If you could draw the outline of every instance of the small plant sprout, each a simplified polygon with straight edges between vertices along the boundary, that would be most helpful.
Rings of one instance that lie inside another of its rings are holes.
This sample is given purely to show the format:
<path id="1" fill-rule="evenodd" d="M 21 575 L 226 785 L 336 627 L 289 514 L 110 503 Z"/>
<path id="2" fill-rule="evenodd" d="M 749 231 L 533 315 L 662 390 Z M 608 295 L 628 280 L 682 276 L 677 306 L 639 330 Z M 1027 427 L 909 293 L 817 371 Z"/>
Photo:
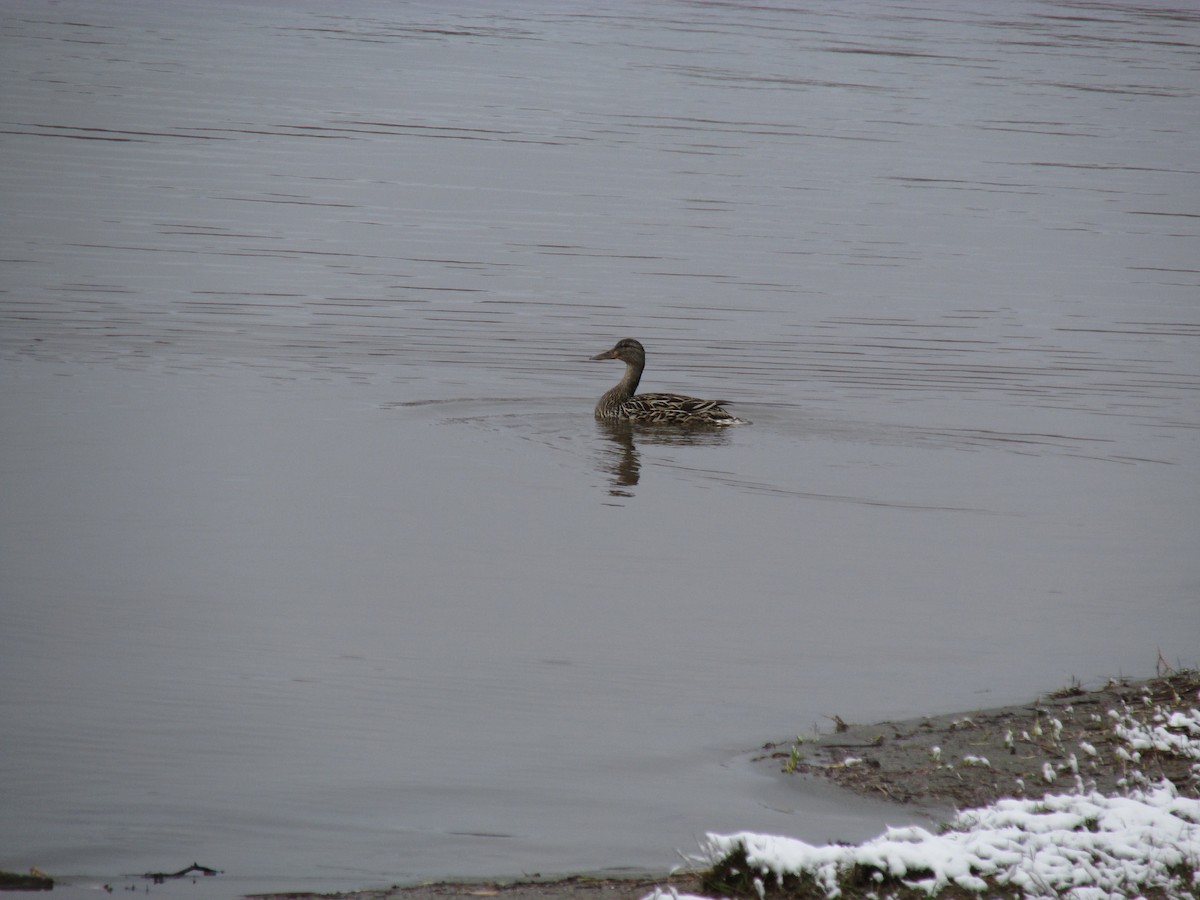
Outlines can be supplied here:
<path id="1" fill-rule="evenodd" d="M 791 748 L 788 760 L 785 764 L 784 771 L 788 774 L 794 774 L 799 763 L 801 755 L 801 747 L 803 743 L 803 737 L 798 735 Z"/>
<path id="2" fill-rule="evenodd" d="M 1005 731 L 1004 746 L 1012 753 L 1016 752 L 1014 737 L 1011 727 Z"/>
<path id="3" fill-rule="evenodd" d="M 939 763 L 941 756 L 941 747 L 935 745 L 930 748 L 930 758 L 935 763 Z"/>
<path id="4" fill-rule="evenodd" d="M 1043 764 L 1042 775 L 1045 782 L 1052 783 L 1057 779 L 1057 774 L 1053 766 L 1049 761 Z"/>
<path id="5" fill-rule="evenodd" d="M 965 755 L 962 760 L 963 764 L 969 766 L 976 766 L 990 768 L 991 766 L 990 762 L 986 757 L 971 755 Z"/>
<path id="6" fill-rule="evenodd" d="M 1094 746 L 1088 742 L 1084 741 L 1079 742 L 1079 746 L 1084 753 L 1091 757 L 1095 757 L 1098 755 Z"/>

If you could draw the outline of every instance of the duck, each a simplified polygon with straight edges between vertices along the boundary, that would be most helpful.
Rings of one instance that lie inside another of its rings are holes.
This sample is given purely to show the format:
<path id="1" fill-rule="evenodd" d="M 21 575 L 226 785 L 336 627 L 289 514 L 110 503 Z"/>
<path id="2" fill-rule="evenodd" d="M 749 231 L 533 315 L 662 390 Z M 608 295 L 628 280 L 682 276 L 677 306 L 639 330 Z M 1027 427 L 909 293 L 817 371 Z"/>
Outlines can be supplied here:
<path id="1" fill-rule="evenodd" d="M 625 338 L 616 343 L 611 349 L 591 357 L 591 360 L 617 359 L 625 363 L 626 369 L 620 382 L 601 397 L 595 408 L 595 418 L 605 421 L 624 421 L 653 425 L 724 426 L 747 423 L 733 415 L 719 404 L 725 401 L 706 400 L 672 393 L 635 393 L 645 366 L 645 349 L 638 340 Z"/>

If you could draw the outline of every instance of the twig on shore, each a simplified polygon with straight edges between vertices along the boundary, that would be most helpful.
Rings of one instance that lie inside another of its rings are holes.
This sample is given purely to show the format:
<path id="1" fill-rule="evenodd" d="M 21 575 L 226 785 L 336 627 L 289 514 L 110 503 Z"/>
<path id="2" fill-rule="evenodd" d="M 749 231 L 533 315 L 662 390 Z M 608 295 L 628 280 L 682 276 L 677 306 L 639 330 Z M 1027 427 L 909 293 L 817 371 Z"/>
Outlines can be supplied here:
<path id="1" fill-rule="evenodd" d="M 208 867 L 202 866 L 194 862 L 191 866 L 174 873 L 165 873 L 161 872 L 153 873 L 146 873 L 143 877 L 150 880 L 156 884 L 162 884 L 167 880 L 185 877 L 190 874 L 201 874 L 205 876 L 214 876 L 222 874 L 220 870 L 216 870 Z"/>

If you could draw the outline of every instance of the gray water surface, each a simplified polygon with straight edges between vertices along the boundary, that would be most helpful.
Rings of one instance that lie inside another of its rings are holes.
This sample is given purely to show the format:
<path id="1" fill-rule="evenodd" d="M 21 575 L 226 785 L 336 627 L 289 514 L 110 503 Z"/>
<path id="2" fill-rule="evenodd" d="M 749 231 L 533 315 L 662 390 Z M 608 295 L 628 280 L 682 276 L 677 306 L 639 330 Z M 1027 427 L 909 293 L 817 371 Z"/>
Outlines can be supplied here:
<path id="1" fill-rule="evenodd" d="M 197 897 L 261 889 L 340 889 L 434 878 L 670 867 L 709 830 L 761 829 L 817 841 L 861 839 L 915 814 L 847 798 L 820 785 L 767 778 L 748 763 L 756 746 L 823 726 L 1021 701 L 1064 684 L 1196 662 L 1200 635 L 1200 347 L 1200 17 L 1190 4 L 854 2 L 826 10 L 713 3 L 595 4 L 583 9 L 463 3 L 38 2 L 0 8 L 0 491 L 0 868 L 51 871 L 79 891 L 197 862 L 226 871 L 221 879 L 154 890 Z M 610 430 L 590 412 L 621 366 L 586 360 L 626 335 L 648 346 L 645 388 L 722 398 L 753 424 L 711 434 Z"/>

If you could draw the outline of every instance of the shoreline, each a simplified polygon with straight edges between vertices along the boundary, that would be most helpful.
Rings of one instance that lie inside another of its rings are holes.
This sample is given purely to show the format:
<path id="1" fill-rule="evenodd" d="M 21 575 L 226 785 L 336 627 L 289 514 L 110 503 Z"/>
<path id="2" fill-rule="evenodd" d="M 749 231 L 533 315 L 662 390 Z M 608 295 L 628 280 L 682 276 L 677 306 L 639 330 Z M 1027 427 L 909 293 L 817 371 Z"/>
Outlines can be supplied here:
<path id="1" fill-rule="evenodd" d="M 956 810 L 985 807 L 1003 798 L 1039 799 L 1047 795 L 1092 790 L 1111 795 L 1131 786 L 1166 779 L 1193 794 L 1200 790 L 1184 758 L 1168 754 L 1143 754 L 1134 767 L 1121 755 L 1115 725 L 1121 711 L 1157 706 L 1194 709 L 1200 701 L 1200 671 L 1184 670 L 1142 680 L 1111 679 L 1100 688 L 1087 689 L 1075 682 L 1026 703 L 862 725 L 835 720 L 834 732 L 763 745 L 751 761 L 778 776 L 826 780 L 853 794 L 893 802 L 898 808 L 949 821 Z M 614 870 L 508 880 L 464 880 L 388 886 L 329 893 L 300 891 L 247 894 L 245 900 L 464 900 L 495 897 L 504 900 L 639 900 L 659 890 L 692 895 L 703 893 L 708 870 L 695 869 L 660 874 L 642 871 L 614 875 Z M 37 890 L 29 880 L 26 886 L 7 890 Z"/>
<path id="2" fill-rule="evenodd" d="M 703 882 L 703 872 L 690 870 L 656 876 L 649 874 L 622 876 L 580 874 L 542 879 L 528 879 L 508 881 L 448 881 L 330 893 L 295 892 L 250 894 L 242 900 L 471 900 L 475 898 L 498 898 L 502 900 L 641 900 L 658 889 L 674 889 L 680 894 L 694 894 L 700 890 Z"/>
<path id="3" fill-rule="evenodd" d="M 834 733 L 764 745 L 753 762 L 802 777 L 826 779 L 855 794 L 894 801 L 898 807 L 952 816 L 953 810 L 984 806 L 1006 797 L 1036 798 L 1086 787 L 1104 792 L 1117 791 L 1133 772 L 1111 749 L 1116 744 L 1109 709 L 1150 704 L 1195 705 L 1200 697 L 1200 671 L 1184 670 L 1141 680 L 1111 679 L 1102 687 L 1090 690 L 1074 683 L 1024 703 L 957 713 L 859 725 L 837 720 Z M 701 894 L 707 871 L 689 870 L 654 876 L 646 874 L 617 877 L 600 874 L 506 881 L 450 881 L 332 893 L 289 892 L 248 895 L 247 900 L 459 900 L 494 897 L 504 900 L 640 900 L 660 888 L 684 894 Z M 1176 758 L 1155 759 L 1147 776 L 1185 783 L 1187 766 Z"/>
<path id="4" fill-rule="evenodd" d="M 1141 680 L 1111 679 L 1101 688 L 1088 689 L 1074 683 L 1035 698 L 1033 702 L 863 725 L 838 723 L 836 732 L 798 739 L 794 744 L 767 743 L 754 762 L 825 779 L 860 795 L 939 813 L 988 805 L 1002 798 L 1037 798 L 1090 785 L 1104 794 L 1118 790 L 1131 771 L 1108 750 L 1117 744 L 1108 710 L 1125 706 L 1171 703 L 1173 699 L 1190 695 L 1193 705 L 1200 690 L 1200 672 L 1187 670 Z M 1156 780 L 1165 777 L 1178 784 L 1187 778 L 1187 765 L 1178 758 L 1160 758 L 1144 773 Z"/>

